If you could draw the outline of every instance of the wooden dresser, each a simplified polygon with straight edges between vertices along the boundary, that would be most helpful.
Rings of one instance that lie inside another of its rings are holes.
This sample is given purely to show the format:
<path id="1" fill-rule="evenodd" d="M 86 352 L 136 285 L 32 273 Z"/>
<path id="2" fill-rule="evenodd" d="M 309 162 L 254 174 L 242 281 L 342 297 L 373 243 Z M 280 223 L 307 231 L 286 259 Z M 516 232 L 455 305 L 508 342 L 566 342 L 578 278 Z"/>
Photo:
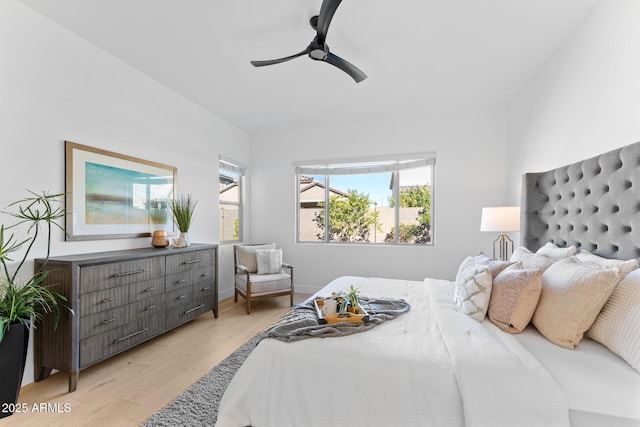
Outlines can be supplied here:
<path id="1" fill-rule="evenodd" d="M 68 299 L 67 304 L 75 314 L 63 309 L 57 330 L 53 330 L 53 316 L 47 316 L 34 332 L 34 366 L 35 382 L 48 377 L 52 369 L 69 372 L 69 392 L 76 390 L 79 371 L 139 344 L 212 310 L 216 318 L 218 314 L 217 245 L 193 244 L 186 248 L 148 248 L 53 257 L 49 259 L 44 269 L 50 271 L 46 283 Z M 45 260 L 35 259 L 35 268 L 39 269 Z"/>

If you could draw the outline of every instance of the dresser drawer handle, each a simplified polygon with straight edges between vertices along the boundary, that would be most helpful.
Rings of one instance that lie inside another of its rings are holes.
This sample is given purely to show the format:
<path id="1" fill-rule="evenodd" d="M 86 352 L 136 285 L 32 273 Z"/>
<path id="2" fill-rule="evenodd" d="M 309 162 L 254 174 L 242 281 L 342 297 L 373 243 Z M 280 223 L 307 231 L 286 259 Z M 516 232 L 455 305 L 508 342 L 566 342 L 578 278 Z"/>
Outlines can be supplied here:
<path id="1" fill-rule="evenodd" d="M 177 297 L 178 301 L 180 299 L 183 299 L 187 297 L 187 295 L 181 295 Z"/>
<path id="2" fill-rule="evenodd" d="M 151 292 L 156 288 L 152 287 L 149 287 L 151 288 L 147 288 L 143 291 L 146 292 Z"/>
<path id="3" fill-rule="evenodd" d="M 100 303 L 108 303 L 114 301 L 114 298 L 105 298 L 100 301 Z"/>
<path id="4" fill-rule="evenodd" d="M 157 307 L 155 306 L 157 305 L 152 305 L 145 308 L 146 311 L 151 310 Z"/>
<path id="5" fill-rule="evenodd" d="M 114 340 L 113 343 L 118 343 L 133 337 L 145 332 L 149 330 L 148 328 L 145 328 L 138 331 L 124 337 Z"/>
<path id="6" fill-rule="evenodd" d="M 197 259 L 195 260 L 186 261 L 182 264 L 187 265 L 201 262 L 203 260 Z"/>
<path id="7" fill-rule="evenodd" d="M 203 277 L 207 277 L 211 274 L 209 273 L 204 273 L 200 276 Z"/>
<path id="8" fill-rule="evenodd" d="M 177 281 L 173 284 L 177 284 L 184 283 L 186 282 L 186 279 L 181 279 Z"/>
<path id="9" fill-rule="evenodd" d="M 204 307 L 206 305 L 202 304 L 198 306 L 184 312 L 183 314 L 185 315 L 198 310 Z"/>
<path id="10" fill-rule="evenodd" d="M 206 291 L 211 289 L 211 287 L 207 287 L 209 286 L 202 288 L 202 291 Z"/>
<path id="11" fill-rule="evenodd" d="M 102 321 L 101 324 L 104 325 L 114 322 L 117 319 L 113 318 L 111 319 L 107 319 Z"/>
<path id="12" fill-rule="evenodd" d="M 120 277 L 144 273 L 145 271 L 143 268 L 142 270 L 131 271 L 131 272 L 116 273 L 111 277 Z"/>

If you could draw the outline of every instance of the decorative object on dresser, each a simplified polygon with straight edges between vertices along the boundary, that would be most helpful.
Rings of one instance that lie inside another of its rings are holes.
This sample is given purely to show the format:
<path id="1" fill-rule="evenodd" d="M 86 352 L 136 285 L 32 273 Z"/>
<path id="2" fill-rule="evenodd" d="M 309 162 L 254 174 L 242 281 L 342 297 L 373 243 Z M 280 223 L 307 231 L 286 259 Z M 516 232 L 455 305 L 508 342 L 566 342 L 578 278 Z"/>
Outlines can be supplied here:
<path id="1" fill-rule="evenodd" d="M 290 296 L 290 305 L 293 306 L 294 285 L 293 280 L 293 266 L 282 261 L 282 250 L 275 247 L 275 243 L 266 244 L 234 244 L 235 286 L 234 302 L 238 301 L 238 294 L 247 300 L 247 315 L 251 310 L 251 304 L 252 300 L 288 295 Z M 287 274 L 284 269 L 288 270 Z"/>
<path id="2" fill-rule="evenodd" d="M 186 247 L 191 244 L 189 234 L 188 233 L 194 218 L 194 213 L 197 201 L 192 200 L 191 195 L 187 193 L 187 196 L 180 196 L 170 201 L 170 205 L 174 222 L 179 229 L 180 233 L 180 237 L 174 240 L 174 247 L 178 248 L 181 247 Z"/>
<path id="3" fill-rule="evenodd" d="M 55 369 L 69 373 L 69 392 L 74 391 L 77 386 L 79 371 L 163 333 L 211 310 L 216 318 L 218 313 L 217 264 L 217 244 L 193 244 L 189 247 L 180 249 L 169 248 L 160 252 L 152 248 L 51 257 L 44 268 L 50 272 L 46 282 L 57 284 L 53 288 L 68 299 L 70 305 L 76 312 L 76 317 L 61 315 L 59 328 L 54 334 L 45 323 L 54 321 L 48 317 L 44 319 L 45 326 L 36 330 L 34 341 L 34 369 L 36 382 L 44 379 Z M 46 260 L 36 259 L 36 268 L 41 268 Z"/>
<path id="4" fill-rule="evenodd" d="M 150 237 L 153 230 L 163 228 L 172 231 L 172 220 L 169 216 L 169 204 L 175 193 L 175 184 L 177 176 L 177 168 L 158 163 L 71 142 L 65 140 L 66 186 L 66 210 L 73 213 L 66 217 L 67 241 L 145 237 Z"/>
<path id="5" fill-rule="evenodd" d="M 53 327 L 57 325 L 60 313 L 59 300 L 55 292 L 43 284 L 48 272 L 37 269 L 34 274 L 26 277 L 21 270 L 43 226 L 47 237 L 47 257 L 51 246 L 51 233 L 53 226 L 63 229 L 56 221 L 65 217 L 65 210 L 59 206 L 62 194 L 49 195 L 45 193 L 41 195 L 31 192 L 32 196 L 10 204 L 13 210 L 5 213 L 15 218 L 17 223 L 5 228 L 4 223 L 0 227 L 0 260 L 2 275 L 0 279 L 0 406 L 0 418 L 12 415 L 19 395 L 27 355 L 30 325 L 34 322 L 39 322 L 43 313 L 52 313 Z M 26 235 L 16 239 L 8 230 L 16 227 L 24 227 Z M 11 266 L 12 254 L 20 251 L 25 247 L 17 267 Z"/>
<path id="6" fill-rule="evenodd" d="M 496 244 L 499 248 L 499 259 L 504 260 L 509 260 L 509 246 L 511 246 L 511 253 L 514 253 L 514 242 L 506 233 L 520 230 L 520 208 L 517 206 L 503 206 L 499 207 L 488 207 L 482 209 L 481 226 L 481 231 L 486 232 L 500 232 L 499 237 L 494 241 L 493 250 L 493 257 L 496 258 Z"/>
<path id="7" fill-rule="evenodd" d="M 163 248 L 168 246 L 169 245 L 169 241 L 167 232 L 163 230 L 157 230 L 155 231 L 154 231 L 151 244 L 155 247 L 159 248 Z"/>

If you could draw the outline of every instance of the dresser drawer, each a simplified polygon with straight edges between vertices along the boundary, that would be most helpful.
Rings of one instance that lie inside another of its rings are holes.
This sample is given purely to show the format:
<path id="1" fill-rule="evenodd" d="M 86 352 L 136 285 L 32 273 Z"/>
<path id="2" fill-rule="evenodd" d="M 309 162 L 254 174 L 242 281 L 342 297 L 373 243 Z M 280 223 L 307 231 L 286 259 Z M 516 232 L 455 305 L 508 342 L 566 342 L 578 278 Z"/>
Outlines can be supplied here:
<path id="1" fill-rule="evenodd" d="M 197 298 L 198 296 L 209 295 L 213 294 L 215 290 L 215 283 L 212 281 L 201 281 L 193 285 L 192 290 L 193 288 L 193 298 Z"/>
<path id="2" fill-rule="evenodd" d="M 159 313 L 163 312 L 165 309 L 165 295 L 158 295 L 153 297 L 133 303 L 129 305 L 129 310 L 130 318 L 132 321 Z"/>
<path id="3" fill-rule="evenodd" d="M 109 310 L 108 310 L 92 315 L 82 317 L 80 324 L 80 339 L 84 339 L 107 331 L 124 325 L 129 322 L 129 310 L 128 306 L 124 306 Z"/>
<path id="4" fill-rule="evenodd" d="M 213 283 L 215 279 L 215 266 L 211 265 L 206 267 L 196 269 L 196 270 L 192 271 L 192 280 L 194 285 L 200 283 L 207 283 L 205 282 Z"/>
<path id="5" fill-rule="evenodd" d="M 211 265 L 215 265 L 215 250 L 202 250 L 204 251 L 188 252 L 180 254 L 172 255 L 166 257 L 166 274 L 172 274 L 187 271 Z"/>
<path id="6" fill-rule="evenodd" d="M 177 289 L 185 287 L 190 287 L 193 283 L 193 276 L 192 271 L 187 271 L 169 275 L 166 276 L 166 282 L 165 291 L 170 292 Z"/>
<path id="7" fill-rule="evenodd" d="M 82 267 L 80 277 L 80 293 L 86 293 L 109 288 L 152 279 L 164 276 L 165 270 L 165 257 L 154 257 L 150 258 L 90 266 Z"/>
<path id="8" fill-rule="evenodd" d="M 165 307 L 168 309 L 192 299 L 193 291 L 191 287 L 186 287 L 171 292 L 167 292 L 165 296 Z"/>
<path id="9" fill-rule="evenodd" d="M 153 337 L 163 331 L 165 320 L 162 314 L 144 318 L 126 325 L 80 341 L 80 369 L 84 368 Z"/>
<path id="10" fill-rule="evenodd" d="M 212 308 L 212 297 L 197 297 L 183 303 L 180 303 L 174 306 L 167 306 L 166 319 L 166 327 L 169 328 L 179 325 L 195 318 L 205 313 Z"/>
<path id="11" fill-rule="evenodd" d="M 165 292 L 165 278 L 161 277 L 152 280 L 140 282 L 129 285 L 129 301 L 133 302 L 149 298 L 153 296 L 160 295 Z"/>
<path id="12" fill-rule="evenodd" d="M 128 304 L 129 289 L 127 285 L 119 287 L 85 294 L 79 296 L 80 310 L 77 314 L 82 317 L 87 316 L 124 305 Z"/>

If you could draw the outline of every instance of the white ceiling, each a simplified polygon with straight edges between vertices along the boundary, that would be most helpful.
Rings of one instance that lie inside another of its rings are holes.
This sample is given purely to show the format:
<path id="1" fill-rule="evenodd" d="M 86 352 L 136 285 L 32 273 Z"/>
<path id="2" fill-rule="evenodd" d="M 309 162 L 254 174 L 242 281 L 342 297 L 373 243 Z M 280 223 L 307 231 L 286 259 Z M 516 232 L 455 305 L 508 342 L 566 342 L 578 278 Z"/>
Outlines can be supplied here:
<path id="1" fill-rule="evenodd" d="M 248 61 L 279 58 L 302 51 L 315 36 L 308 19 L 320 11 L 320 0 L 22 0 L 27 5 L 208 110 L 251 133 L 269 130 L 427 112 L 438 110 L 500 104 L 508 101 L 546 61 L 576 27 L 598 0 L 344 0 L 337 10 L 328 33 L 327 42 L 333 52 L 361 68 L 370 77 L 358 84 L 339 69 L 304 56 L 282 64 L 259 68 L 252 67 Z"/>

